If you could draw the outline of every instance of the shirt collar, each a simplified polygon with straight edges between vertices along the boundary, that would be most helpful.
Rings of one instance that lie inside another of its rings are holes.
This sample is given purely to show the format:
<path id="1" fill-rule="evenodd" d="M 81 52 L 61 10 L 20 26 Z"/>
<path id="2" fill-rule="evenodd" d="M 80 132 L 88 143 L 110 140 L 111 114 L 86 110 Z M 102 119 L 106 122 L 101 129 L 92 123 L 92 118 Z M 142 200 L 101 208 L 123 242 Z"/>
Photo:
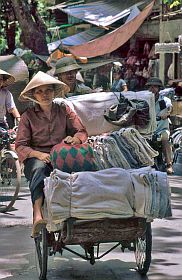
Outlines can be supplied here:
<path id="1" fill-rule="evenodd" d="M 34 106 L 35 112 L 37 112 L 42 111 L 39 105 L 40 104 L 35 104 L 35 108 Z"/>
<path id="2" fill-rule="evenodd" d="M 35 112 L 37 112 L 42 111 L 42 110 L 39 104 L 35 104 L 34 108 Z M 56 106 L 54 102 L 53 101 L 52 108 Z"/>

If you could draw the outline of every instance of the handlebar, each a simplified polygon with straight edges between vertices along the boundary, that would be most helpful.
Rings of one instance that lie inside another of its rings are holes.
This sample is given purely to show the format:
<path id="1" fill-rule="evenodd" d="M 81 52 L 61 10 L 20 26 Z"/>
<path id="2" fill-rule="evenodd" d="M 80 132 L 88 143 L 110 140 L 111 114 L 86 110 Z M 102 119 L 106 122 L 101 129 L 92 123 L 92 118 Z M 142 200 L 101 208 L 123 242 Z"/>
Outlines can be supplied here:
<path id="1" fill-rule="evenodd" d="M 16 126 L 11 129 L 8 129 L 8 130 L 1 127 L 0 128 L 0 139 L 1 145 L 7 145 L 8 143 L 13 144 L 15 143 L 15 141 L 17 133 L 17 129 L 18 127 Z"/>
<path id="2" fill-rule="evenodd" d="M 18 126 L 17 126 L 13 127 L 13 128 L 8 130 L 9 141 L 12 145 L 14 143 L 16 138 Z"/>

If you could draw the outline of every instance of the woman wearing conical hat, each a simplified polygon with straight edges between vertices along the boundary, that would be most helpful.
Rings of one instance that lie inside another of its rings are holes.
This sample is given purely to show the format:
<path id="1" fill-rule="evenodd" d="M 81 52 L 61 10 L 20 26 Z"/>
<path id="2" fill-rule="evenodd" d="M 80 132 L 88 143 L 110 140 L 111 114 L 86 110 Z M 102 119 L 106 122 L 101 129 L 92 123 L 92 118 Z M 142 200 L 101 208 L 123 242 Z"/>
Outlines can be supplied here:
<path id="1" fill-rule="evenodd" d="M 0 70 L 0 127 L 7 129 L 8 127 L 6 120 L 6 114 L 7 112 L 12 113 L 15 118 L 19 121 L 20 119 L 20 115 L 15 105 L 13 97 L 11 93 L 6 87 L 14 83 L 15 82 L 15 78 L 10 74 L 1 69 Z"/>
<path id="2" fill-rule="evenodd" d="M 41 225 L 46 222 L 42 219 L 42 214 L 41 210 L 43 201 L 43 197 L 44 177 L 49 176 L 52 169 L 50 162 L 50 152 L 53 146 L 59 143 L 63 140 L 69 144 L 79 144 L 87 140 L 87 133 L 78 116 L 73 112 L 69 106 L 61 104 L 54 103 L 53 100 L 56 97 L 64 97 L 69 90 L 67 85 L 45 73 L 39 71 L 32 79 L 20 95 L 19 100 L 22 101 L 34 101 L 35 106 L 26 110 L 22 115 L 18 130 L 15 146 L 20 161 L 24 163 L 24 170 L 25 176 L 30 182 L 29 186 L 30 188 L 33 207 L 33 230 L 32 234 L 34 237 L 39 230 Z"/>

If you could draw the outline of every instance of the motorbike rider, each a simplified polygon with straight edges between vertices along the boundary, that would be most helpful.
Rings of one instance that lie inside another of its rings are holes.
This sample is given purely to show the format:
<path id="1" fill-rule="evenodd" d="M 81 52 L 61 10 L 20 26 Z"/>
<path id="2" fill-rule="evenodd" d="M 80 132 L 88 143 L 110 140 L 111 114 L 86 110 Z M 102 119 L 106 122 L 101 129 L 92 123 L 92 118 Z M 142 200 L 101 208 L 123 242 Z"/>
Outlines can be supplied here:
<path id="1" fill-rule="evenodd" d="M 14 99 L 11 93 L 7 88 L 7 87 L 11 85 L 15 82 L 15 78 L 9 73 L 1 69 L 0 70 L 0 127 L 5 128 L 3 129 L 8 129 L 8 124 L 6 118 L 6 114 L 7 112 L 12 114 L 17 121 L 18 122 L 19 122 L 21 117 L 15 104 Z"/>
<path id="2" fill-rule="evenodd" d="M 160 95 L 160 91 L 163 87 L 162 81 L 157 77 L 152 77 L 147 81 L 146 85 L 148 88 L 148 90 L 152 92 L 155 96 L 155 107 L 157 124 L 157 128 L 155 132 L 155 134 L 159 136 L 161 140 L 162 144 L 162 150 L 164 157 L 166 165 L 166 171 L 169 175 L 173 174 L 172 159 L 172 152 L 169 140 L 170 132 L 169 126 L 170 122 L 169 119 L 170 113 L 172 109 L 172 105 L 171 100 L 167 97 Z"/>

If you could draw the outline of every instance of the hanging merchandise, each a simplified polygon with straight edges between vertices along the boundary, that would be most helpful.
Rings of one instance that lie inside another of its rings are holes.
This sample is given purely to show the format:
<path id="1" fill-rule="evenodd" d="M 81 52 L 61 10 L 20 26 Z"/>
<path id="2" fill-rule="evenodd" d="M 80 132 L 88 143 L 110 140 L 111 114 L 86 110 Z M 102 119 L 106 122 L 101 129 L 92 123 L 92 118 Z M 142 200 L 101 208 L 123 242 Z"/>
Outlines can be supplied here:
<path id="1" fill-rule="evenodd" d="M 148 42 L 147 41 L 144 45 L 143 51 L 143 55 L 146 57 L 148 57 L 148 56 L 150 52 L 150 46 Z"/>

